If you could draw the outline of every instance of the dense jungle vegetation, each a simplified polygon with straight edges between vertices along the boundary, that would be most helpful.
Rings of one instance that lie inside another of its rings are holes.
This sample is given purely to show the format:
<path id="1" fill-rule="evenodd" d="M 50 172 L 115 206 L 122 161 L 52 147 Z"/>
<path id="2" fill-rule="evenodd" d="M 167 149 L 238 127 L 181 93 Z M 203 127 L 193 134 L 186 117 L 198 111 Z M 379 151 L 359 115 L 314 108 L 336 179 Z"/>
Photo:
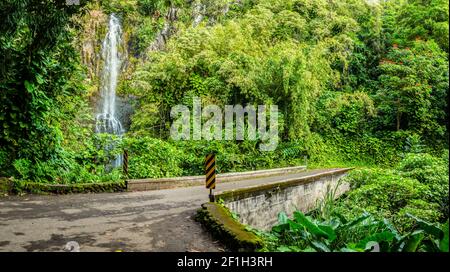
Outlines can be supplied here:
<path id="1" fill-rule="evenodd" d="M 324 200 L 319 201 L 316 209 L 306 215 L 299 211 L 294 212 L 292 220 L 285 213 L 281 213 L 278 218 L 279 224 L 273 227 L 270 233 L 257 231 L 266 241 L 267 246 L 262 250 L 275 251 L 309 251 L 314 252 L 353 251 L 410 252 L 422 251 L 433 252 L 448 252 L 449 223 L 448 218 L 448 155 L 442 158 L 437 158 L 427 154 L 408 154 L 394 169 L 363 169 L 353 171 L 344 179 L 351 184 L 351 189 L 345 196 L 335 200 L 335 188 L 331 188 Z"/>
<path id="2" fill-rule="evenodd" d="M 11 177 L 20 192 L 20 185 L 28 182 L 51 183 L 78 183 L 116 181 L 125 178 L 121 169 L 109 169 L 106 163 L 126 149 L 129 153 L 129 178 L 161 177 L 202 174 L 204 155 L 211 151 L 217 152 L 218 172 L 236 171 L 303 164 L 306 156 L 310 167 L 348 166 L 359 167 L 349 177 L 353 190 L 334 204 L 333 210 L 345 217 L 340 224 L 358 218 L 364 211 L 372 213 L 375 221 L 389 219 L 400 234 L 411 231 L 418 222 L 410 216 L 438 224 L 448 220 L 448 167 L 449 13 L 448 0 L 394 0 L 386 1 L 334 0 L 116 0 L 80 1 L 80 5 L 66 5 L 65 1 L 3 0 L 0 4 L 0 125 L 0 176 Z M 261 152 L 258 147 L 261 141 L 175 141 L 170 139 L 170 107 L 181 103 L 191 107 L 194 96 L 201 97 L 204 104 L 229 105 L 279 105 L 279 145 L 274 152 Z M 117 13 L 122 23 L 124 42 L 120 50 L 126 58 L 122 68 L 118 93 L 133 109 L 126 134 L 120 139 L 107 135 L 94 133 L 94 113 L 99 91 L 99 51 L 106 32 L 107 15 Z M 296 231 L 284 236 L 288 219 L 282 218 L 274 236 L 282 242 L 289 250 L 309 249 L 310 245 L 295 243 Z M 332 242 L 338 248 L 357 240 L 341 240 Z M 304 218 L 297 214 L 300 225 Z M 108 149 L 112 142 L 116 148 Z M 328 214 L 323 220 L 331 220 Z"/>

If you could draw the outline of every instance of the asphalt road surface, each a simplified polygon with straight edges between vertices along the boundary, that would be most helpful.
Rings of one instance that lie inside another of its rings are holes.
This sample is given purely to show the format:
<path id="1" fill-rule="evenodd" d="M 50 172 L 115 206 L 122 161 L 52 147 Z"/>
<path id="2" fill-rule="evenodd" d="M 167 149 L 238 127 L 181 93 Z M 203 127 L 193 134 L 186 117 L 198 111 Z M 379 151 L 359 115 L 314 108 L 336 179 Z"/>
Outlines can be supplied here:
<path id="1" fill-rule="evenodd" d="M 209 191 L 202 186 L 189 187 L 154 191 L 136 192 L 92 194 L 57 195 L 32 195 L 0 197 L 0 251 L 62 251 L 68 242 L 73 241 L 78 243 L 81 251 L 175 251 L 179 252 L 194 251 L 222 251 L 227 250 L 218 242 L 211 238 L 193 218 L 202 203 L 207 202 Z M 217 184 L 215 189 L 224 190 L 257 185 L 293 177 L 297 177 L 315 174 L 322 170 L 313 170 L 300 173 Z"/>

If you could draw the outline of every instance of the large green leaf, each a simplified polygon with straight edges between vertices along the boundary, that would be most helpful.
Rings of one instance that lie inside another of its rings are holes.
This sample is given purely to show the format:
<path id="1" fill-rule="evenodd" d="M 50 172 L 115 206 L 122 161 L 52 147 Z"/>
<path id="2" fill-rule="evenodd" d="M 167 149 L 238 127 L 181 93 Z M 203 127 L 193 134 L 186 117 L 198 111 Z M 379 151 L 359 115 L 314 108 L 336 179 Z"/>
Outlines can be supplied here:
<path id="1" fill-rule="evenodd" d="M 311 241 L 312 246 L 318 251 L 325 252 L 331 252 L 330 248 L 324 243 L 319 241 Z"/>
<path id="2" fill-rule="evenodd" d="M 346 224 L 348 222 L 346 218 L 341 214 L 337 212 L 336 213 L 335 211 L 331 214 L 337 217 L 336 218 L 341 222 L 339 223 Z"/>
<path id="3" fill-rule="evenodd" d="M 424 237 L 424 232 L 421 230 L 413 232 L 411 235 L 409 235 L 404 247 L 403 247 L 402 251 L 405 252 L 416 252 L 418 247 L 422 241 Z"/>
<path id="4" fill-rule="evenodd" d="M 440 250 L 438 244 L 437 245 L 436 241 L 428 239 L 424 239 L 422 244 L 426 252 L 439 252 Z"/>
<path id="5" fill-rule="evenodd" d="M 290 229 L 290 224 L 288 223 L 289 219 L 285 212 L 280 212 L 278 215 L 278 223 L 276 226 L 272 227 L 272 231 L 276 232 L 277 233 L 281 233 L 285 231 Z"/>
<path id="6" fill-rule="evenodd" d="M 342 248 L 341 251 L 345 252 L 347 251 L 360 252 L 364 252 L 365 250 L 365 248 L 363 248 L 359 247 L 356 243 L 348 243 L 346 246 L 346 248 Z"/>
<path id="7" fill-rule="evenodd" d="M 318 225 L 318 226 L 323 232 L 327 233 L 328 237 L 328 240 L 333 241 L 337 238 L 337 236 L 334 230 L 331 226 L 325 225 Z"/>
<path id="8" fill-rule="evenodd" d="M 315 224 L 308 219 L 305 215 L 298 211 L 297 210 L 294 214 L 295 221 L 303 226 L 310 232 L 316 236 L 319 237 L 327 238 L 328 239 L 330 238 L 329 234 L 320 228 Z"/>
<path id="9" fill-rule="evenodd" d="M 278 223 L 281 224 L 286 224 L 288 220 L 288 217 L 285 212 L 280 212 L 278 215 Z"/>
<path id="10" fill-rule="evenodd" d="M 392 223 L 388 221 L 388 220 L 384 218 L 383 221 L 384 226 L 390 231 L 395 234 L 396 237 L 395 237 L 398 241 L 401 237 L 397 230 Z"/>
<path id="11" fill-rule="evenodd" d="M 371 215 L 367 213 L 364 213 L 363 215 L 349 222 L 342 226 L 342 228 L 349 228 L 357 225 L 370 217 L 371 217 Z"/>
<path id="12" fill-rule="evenodd" d="M 303 250 L 301 251 L 304 252 L 317 252 L 317 250 L 312 247 L 308 247 Z"/>
<path id="13" fill-rule="evenodd" d="M 420 219 L 410 214 L 407 214 L 407 215 L 415 220 L 418 224 L 420 228 L 421 229 L 425 231 L 426 233 L 431 235 L 440 240 L 443 239 L 444 235 L 444 233 L 440 228 L 435 225 Z"/>
<path id="14" fill-rule="evenodd" d="M 290 227 L 288 223 L 284 223 L 286 224 L 279 224 L 275 226 L 272 227 L 272 231 L 276 233 L 281 233 L 285 231 L 290 229 Z"/>
<path id="15" fill-rule="evenodd" d="M 296 222 L 289 219 L 288 220 L 288 224 L 290 229 L 294 231 L 299 231 L 304 229 L 304 227 L 300 224 L 299 224 Z"/>

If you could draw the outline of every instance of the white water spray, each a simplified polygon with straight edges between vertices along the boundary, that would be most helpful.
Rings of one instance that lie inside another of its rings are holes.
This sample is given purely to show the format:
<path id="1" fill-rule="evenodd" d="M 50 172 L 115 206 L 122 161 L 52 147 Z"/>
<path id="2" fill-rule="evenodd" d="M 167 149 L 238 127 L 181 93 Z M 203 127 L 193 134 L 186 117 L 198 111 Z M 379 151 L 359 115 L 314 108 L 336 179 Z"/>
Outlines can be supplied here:
<path id="1" fill-rule="evenodd" d="M 121 55 L 118 49 L 122 41 L 121 37 L 122 33 L 120 22 L 118 18 L 113 14 L 111 14 L 109 20 L 108 31 L 102 45 L 102 57 L 104 62 L 104 66 L 101 75 L 101 80 L 100 84 L 102 100 L 101 112 L 96 115 L 96 133 L 106 133 L 119 136 L 123 136 L 124 130 L 120 121 L 116 115 L 116 88 L 121 65 Z M 112 163 L 112 167 L 118 167 L 122 165 L 122 156 L 119 155 Z"/>

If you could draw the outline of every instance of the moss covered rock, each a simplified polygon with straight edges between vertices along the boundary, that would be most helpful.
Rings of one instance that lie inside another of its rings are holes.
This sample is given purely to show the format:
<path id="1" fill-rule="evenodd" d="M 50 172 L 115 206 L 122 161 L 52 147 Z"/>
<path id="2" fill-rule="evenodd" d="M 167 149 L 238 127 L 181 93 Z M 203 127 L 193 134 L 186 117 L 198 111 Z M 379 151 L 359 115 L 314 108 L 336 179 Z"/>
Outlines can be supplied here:
<path id="1" fill-rule="evenodd" d="M 234 220 L 230 212 L 224 207 L 216 203 L 209 202 L 202 205 L 202 208 L 197 213 L 196 220 L 202 223 L 205 228 L 217 239 L 219 240 L 230 249 L 234 251 L 254 251 L 263 247 L 263 241 L 255 234 L 247 230 L 244 225 Z"/>
<path id="2" fill-rule="evenodd" d="M 0 196 L 6 195 L 10 193 L 11 191 L 11 183 L 10 179 L 9 179 L 5 177 L 0 177 Z"/>
<path id="3" fill-rule="evenodd" d="M 15 182 L 12 190 L 15 193 L 25 192 L 32 193 L 50 193 L 59 194 L 82 193 L 90 193 L 113 192 L 119 192 L 126 191 L 127 187 L 126 181 L 120 181 L 118 182 L 89 183 L 69 184 L 47 184 L 31 182 Z"/>

